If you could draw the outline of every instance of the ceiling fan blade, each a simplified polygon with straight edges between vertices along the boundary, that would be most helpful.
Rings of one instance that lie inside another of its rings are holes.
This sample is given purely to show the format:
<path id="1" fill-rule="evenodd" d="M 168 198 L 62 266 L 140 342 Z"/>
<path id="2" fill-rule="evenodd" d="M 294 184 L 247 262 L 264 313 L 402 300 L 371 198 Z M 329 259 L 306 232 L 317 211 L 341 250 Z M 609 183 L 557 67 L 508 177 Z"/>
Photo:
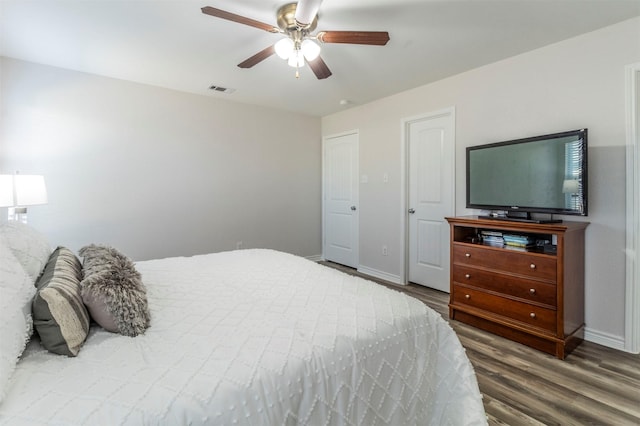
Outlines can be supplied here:
<path id="1" fill-rule="evenodd" d="M 327 78 L 332 75 L 332 73 L 326 64 L 320 56 L 312 61 L 308 61 L 309 66 L 318 79 L 323 79 Z"/>
<path id="2" fill-rule="evenodd" d="M 243 68 L 250 68 L 264 60 L 269 57 L 275 53 L 275 49 L 273 44 L 254 55 L 239 64 L 238 63 L 238 67 Z"/>
<path id="3" fill-rule="evenodd" d="M 275 33 L 281 32 L 278 28 L 271 25 L 242 16 L 235 14 L 219 9 L 207 6 L 201 8 L 202 13 L 210 15 L 216 17 L 247 25 L 270 32 Z"/>
<path id="4" fill-rule="evenodd" d="M 353 44 L 376 45 L 384 46 L 390 40 L 388 32 L 364 31 L 320 31 L 317 36 L 318 40 L 324 43 L 344 43 Z"/>

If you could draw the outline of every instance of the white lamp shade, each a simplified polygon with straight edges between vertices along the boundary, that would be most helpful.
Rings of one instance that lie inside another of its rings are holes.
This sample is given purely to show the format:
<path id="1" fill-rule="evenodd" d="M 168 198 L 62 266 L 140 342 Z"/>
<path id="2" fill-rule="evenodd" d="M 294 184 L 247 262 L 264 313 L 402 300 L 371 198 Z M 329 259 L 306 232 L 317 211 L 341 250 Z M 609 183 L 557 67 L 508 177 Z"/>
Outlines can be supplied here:
<path id="1" fill-rule="evenodd" d="M 310 25 L 317 14 L 318 11 L 321 4 L 322 0 L 300 0 L 296 6 L 295 19 L 298 24 L 304 27 Z"/>
<path id="2" fill-rule="evenodd" d="M 16 204 L 13 204 L 13 175 L 0 175 L 0 207 L 12 207 Z"/>
<path id="3" fill-rule="evenodd" d="M 47 195 L 44 177 L 41 175 L 14 175 L 15 182 L 16 206 L 23 206 L 43 204 L 47 204 Z"/>
<path id="4" fill-rule="evenodd" d="M 319 45 L 311 40 L 307 39 L 302 42 L 301 46 L 301 50 L 304 56 L 307 61 L 313 61 L 319 56 L 321 49 Z"/>
<path id="5" fill-rule="evenodd" d="M 300 51 L 296 49 L 289 58 L 288 60 L 288 64 L 289 66 L 299 68 L 304 66 L 305 62 L 304 57 Z"/>
<path id="6" fill-rule="evenodd" d="M 294 50 L 294 41 L 289 38 L 284 38 L 275 43 L 274 48 L 276 53 L 280 58 L 285 60 L 289 59 Z"/>
<path id="7" fill-rule="evenodd" d="M 563 193 L 569 193 L 574 194 L 572 193 L 577 193 L 579 189 L 579 184 L 578 180 L 564 180 L 562 190 Z"/>
<path id="8" fill-rule="evenodd" d="M 35 205 L 47 203 L 47 195 L 44 177 L 40 175 L 23 175 L 18 174 L 14 175 L 0 175 L 0 207 L 11 207 Z"/>
<path id="9" fill-rule="evenodd" d="M 12 207 L 15 205 L 14 202 L 13 175 L 0 175 L 0 207 Z"/>

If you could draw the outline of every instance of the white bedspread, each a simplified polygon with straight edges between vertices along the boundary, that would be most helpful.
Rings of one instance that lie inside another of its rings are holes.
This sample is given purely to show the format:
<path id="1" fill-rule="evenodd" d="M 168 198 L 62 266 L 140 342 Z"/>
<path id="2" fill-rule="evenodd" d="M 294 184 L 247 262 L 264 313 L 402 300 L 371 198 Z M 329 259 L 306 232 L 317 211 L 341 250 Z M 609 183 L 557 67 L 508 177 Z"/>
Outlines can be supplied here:
<path id="1" fill-rule="evenodd" d="M 13 375 L 10 392 L 0 406 L 0 423 L 14 425 L 53 424 L 121 425 L 238 425 L 456 425 L 487 424 L 475 374 L 458 340 L 447 322 L 417 299 L 295 256 L 269 250 L 246 250 L 183 258 L 173 258 L 136 263 L 147 287 L 152 323 L 145 335 L 133 338 L 112 334 L 94 326 L 77 359 L 47 353 L 34 338 Z"/>

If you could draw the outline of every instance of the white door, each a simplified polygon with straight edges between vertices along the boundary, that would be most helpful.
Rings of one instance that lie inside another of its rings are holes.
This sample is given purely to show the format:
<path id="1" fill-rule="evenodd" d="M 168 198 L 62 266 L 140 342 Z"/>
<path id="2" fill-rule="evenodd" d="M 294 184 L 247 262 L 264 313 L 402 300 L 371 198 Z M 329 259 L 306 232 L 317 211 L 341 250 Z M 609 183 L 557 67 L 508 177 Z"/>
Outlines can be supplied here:
<path id="1" fill-rule="evenodd" d="M 325 138 L 323 142 L 323 224 L 324 242 L 323 251 L 325 259 L 331 261 L 354 268 L 358 266 L 358 247 L 359 243 L 358 228 L 358 133 L 349 133 Z"/>
<path id="2" fill-rule="evenodd" d="M 454 215 L 455 186 L 454 181 L 454 156 L 455 152 L 454 129 L 454 113 L 452 109 L 441 113 L 416 119 L 406 123 L 406 130 L 408 161 L 408 201 L 409 281 L 446 292 L 450 292 L 449 249 L 449 227 L 445 217 Z"/>

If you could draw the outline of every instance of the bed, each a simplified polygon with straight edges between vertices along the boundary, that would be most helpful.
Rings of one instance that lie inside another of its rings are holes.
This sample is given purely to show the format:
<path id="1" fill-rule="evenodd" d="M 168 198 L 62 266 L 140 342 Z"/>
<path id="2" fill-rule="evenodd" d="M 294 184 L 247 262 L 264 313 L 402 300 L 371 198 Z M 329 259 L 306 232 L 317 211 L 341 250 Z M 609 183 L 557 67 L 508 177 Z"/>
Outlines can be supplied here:
<path id="1" fill-rule="evenodd" d="M 0 404 L 0 425 L 200 425 L 483 425 L 486 419 L 475 373 L 455 333 L 441 316 L 413 297 L 296 256 L 271 250 L 255 249 L 136 262 L 135 267 L 145 283 L 151 322 L 145 333 L 132 337 L 106 331 L 94 323 L 76 357 L 57 355 L 44 349 L 36 333 L 30 338 L 6 384 L 6 392 Z M 5 258 L 1 270 L 10 270 Z"/>

